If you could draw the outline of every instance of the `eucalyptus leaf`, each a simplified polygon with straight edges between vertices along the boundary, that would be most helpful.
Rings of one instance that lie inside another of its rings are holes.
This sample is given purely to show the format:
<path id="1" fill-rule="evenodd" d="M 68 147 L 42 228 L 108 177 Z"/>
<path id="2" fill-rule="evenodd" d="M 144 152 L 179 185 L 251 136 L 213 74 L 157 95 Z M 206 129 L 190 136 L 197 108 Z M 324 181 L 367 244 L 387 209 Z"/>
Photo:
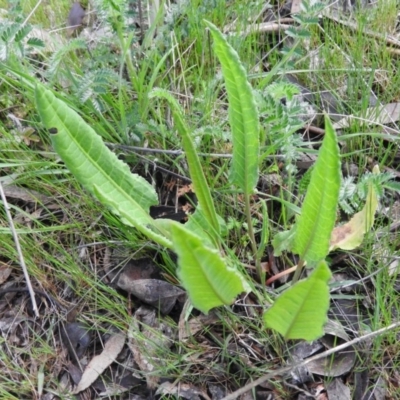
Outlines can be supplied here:
<path id="1" fill-rule="evenodd" d="M 332 233 L 330 245 L 330 251 L 332 251 L 339 248 L 345 250 L 351 250 L 357 248 L 362 243 L 364 236 L 371 228 L 374 222 L 375 213 L 378 206 L 378 197 L 375 191 L 373 184 L 369 183 L 368 193 L 365 205 L 362 210 L 354 215 L 349 222 L 346 223 L 335 228 Z"/>

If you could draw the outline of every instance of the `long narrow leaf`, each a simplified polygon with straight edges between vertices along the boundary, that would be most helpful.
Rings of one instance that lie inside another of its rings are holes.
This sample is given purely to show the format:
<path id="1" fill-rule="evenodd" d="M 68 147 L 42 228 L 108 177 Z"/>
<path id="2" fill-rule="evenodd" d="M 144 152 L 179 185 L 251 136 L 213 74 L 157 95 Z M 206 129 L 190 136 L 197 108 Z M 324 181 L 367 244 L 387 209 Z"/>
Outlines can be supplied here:
<path id="1" fill-rule="evenodd" d="M 175 98 L 168 92 L 162 89 L 154 89 L 150 94 L 151 97 L 158 97 L 166 99 L 171 107 L 176 128 L 181 136 L 182 140 L 182 145 L 185 152 L 194 189 L 196 195 L 202 212 L 211 228 L 208 232 L 213 239 L 215 243 L 219 243 L 219 236 L 220 228 L 212 197 L 195 147 L 187 126 L 183 118 L 181 109 Z"/>
<path id="2" fill-rule="evenodd" d="M 328 254 L 331 234 L 336 220 L 336 213 L 339 195 L 340 183 L 340 158 L 336 135 L 328 116 L 326 114 L 325 119 L 325 136 L 318 157 L 311 175 L 311 179 L 308 188 L 303 204 L 301 214 L 297 223 L 297 227 L 294 242 L 293 251 L 301 256 L 300 258 L 310 264 L 320 261 Z"/>
<path id="3" fill-rule="evenodd" d="M 233 153 L 231 175 L 232 182 L 240 188 L 241 188 L 246 196 L 252 193 L 257 182 L 258 178 L 259 150 L 259 136 L 260 132 L 259 123 L 259 117 L 251 86 L 248 81 L 246 72 L 240 61 L 238 54 L 230 45 L 216 26 L 206 20 L 205 22 L 214 39 L 214 50 L 221 64 L 226 89 L 229 103 L 229 120 L 232 133 L 233 149 Z"/>
<path id="4" fill-rule="evenodd" d="M 68 168 L 80 183 L 113 211 L 120 216 L 123 222 L 136 228 L 151 239 L 164 246 L 171 247 L 171 242 L 154 228 L 154 221 L 149 215 L 149 207 L 158 203 L 157 196 L 151 185 L 143 178 L 130 172 L 129 167 L 120 160 L 104 144 L 101 139 L 96 133 L 76 112 L 71 109 L 62 101 L 56 98 L 52 92 L 38 84 L 35 93 L 37 107 L 44 124 L 50 130 L 53 147 L 63 160 Z"/>

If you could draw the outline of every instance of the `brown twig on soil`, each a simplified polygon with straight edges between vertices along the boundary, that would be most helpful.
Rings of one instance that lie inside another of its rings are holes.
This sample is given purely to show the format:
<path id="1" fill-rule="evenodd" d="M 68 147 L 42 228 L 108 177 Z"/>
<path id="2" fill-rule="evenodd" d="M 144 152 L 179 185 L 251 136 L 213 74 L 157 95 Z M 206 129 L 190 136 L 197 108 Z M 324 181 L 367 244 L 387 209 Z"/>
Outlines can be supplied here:
<path id="1" fill-rule="evenodd" d="M 249 27 L 243 31 L 239 32 L 239 35 L 246 36 L 253 33 L 276 32 L 281 31 L 290 27 L 295 21 L 291 18 L 284 18 L 276 22 L 273 21 L 256 24 L 253 24 Z M 228 32 L 229 35 L 235 35 L 238 33 L 232 30 L 236 27 L 232 26 L 234 27 L 225 28 L 223 32 Z"/>
<path id="2" fill-rule="evenodd" d="M 1 182 L 0 183 L 0 195 L 3 202 L 4 207 L 9 224 L 10 228 L 15 244 L 18 254 L 20 262 L 24 275 L 31 300 L 34 313 L 37 318 L 40 316 L 39 313 L 35 297 L 35 293 L 33 289 L 24 259 L 18 236 L 15 229 L 10 211 L 6 197 Z"/>
<path id="3" fill-rule="evenodd" d="M 386 327 L 364 335 L 354 339 L 348 342 L 335 347 L 295 364 L 293 364 L 275 371 L 269 373 L 244 386 L 236 391 L 224 397 L 222 400 L 235 400 L 241 395 L 254 388 L 262 383 L 275 377 L 279 375 L 285 374 L 293 370 L 304 366 L 312 362 L 336 353 L 349 347 L 357 344 L 365 340 L 370 339 L 383 333 L 385 333 L 398 327 L 400 327 L 400 321 L 399 321 Z"/>

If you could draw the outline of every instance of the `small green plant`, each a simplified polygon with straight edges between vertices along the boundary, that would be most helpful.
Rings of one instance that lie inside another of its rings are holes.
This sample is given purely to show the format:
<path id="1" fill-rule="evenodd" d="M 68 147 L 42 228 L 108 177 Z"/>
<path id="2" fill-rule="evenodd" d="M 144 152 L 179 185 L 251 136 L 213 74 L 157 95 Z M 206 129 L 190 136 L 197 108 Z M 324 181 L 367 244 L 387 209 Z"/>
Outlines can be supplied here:
<path id="1" fill-rule="evenodd" d="M 157 203 L 157 196 L 152 186 L 139 176 L 131 174 L 128 167 L 111 152 L 92 128 L 75 112 L 49 90 L 38 84 L 36 88 L 36 103 L 43 122 L 51 135 L 53 146 L 77 180 L 127 224 L 136 228 L 144 235 L 160 245 L 175 251 L 178 256 L 178 275 L 190 298 L 193 306 L 204 312 L 224 304 L 230 304 L 239 293 L 250 291 L 250 285 L 240 271 L 240 262 L 231 253 L 224 242 L 223 229 L 224 224 L 216 213 L 214 203 L 197 153 L 192 135 L 177 101 L 166 90 L 154 89 L 149 96 L 167 100 L 171 107 L 176 128 L 181 137 L 198 203 L 197 209 L 186 225 L 166 220 L 155 220 L 149 216 L 149 207 Z M 325 260 L 330 248 L 330 241 L 335 222 L 340 188 L 340 171 L 339 152 L 336 135 L 327 115 L 325 121 L 326 132 L 316 164 L 313 169 L 300 216 L 289 233 L 291 239 L 286 247 L 298 254 L 300 258 L 291 288 L 287 289 L 264 315 L 266 326 L 275 329 L 287 338 L 302 338 L 311 341 L 322 335 L 329 303 L 329 281 L 331 274 Z M 216 27 L 209 22 L 205 22 L 214 39 L 215 51 L 221 63 L 229 105 L 229 120 L 233 145 L 233 157 L 230 171 L 232 186 L 243 195 L 249 237 L 260 281 L 265 282 L 260 262 L 268 237 L 268 217 L 264 206 L 260 244 L 256 241 L 249 201 L 256 188 L 260 161 L 260 133 L 259 116 L 252 88 L 248 82 L 246 73 L 237 54 Z M 315 269 L 306 280 L 298 282 L 304 265 Z"/>
<path id="2" fill-rule="evenodd" d="M 44 44 L 41 39 L 33 37 L 28 37 L 33 28 L 31 25 L 20 22 L 12 22 L 5 19 L 0 22 L 0 61 L 18 62 L 19 63 L 27 57 L 32 55 L 35 51 L 39 51 L 44 48 Z"/>

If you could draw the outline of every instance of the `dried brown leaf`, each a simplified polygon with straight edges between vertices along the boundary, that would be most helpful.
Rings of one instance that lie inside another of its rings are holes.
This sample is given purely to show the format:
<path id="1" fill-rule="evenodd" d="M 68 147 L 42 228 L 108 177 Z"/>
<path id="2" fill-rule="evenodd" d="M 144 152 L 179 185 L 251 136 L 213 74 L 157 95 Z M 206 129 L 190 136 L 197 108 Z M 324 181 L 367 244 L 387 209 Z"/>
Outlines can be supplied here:
<path id="1" fill-rule="evenodd" d="M 85 370 L 79 383 L 73 393 L 76 394 L 90 387 L 93 383 L 116 358 L 121 351 L 124 345 L 126 336 L 120 333 L 117 333 L 110 337 L 110 338 L 105 344 L 104 349 L 102 353 L 94 357 L 87 366 Z"/>
<path id="2" fill-rule="evenodd" d="M 163 314 L 168 314 L 173 307 L 179 295 L 185 294 L 183 290 L 165 281 L 154 279 L 142 279 L 132 280 L 127 274 L 121 274 L 117 284 L 120 288 L 132 294 L 145 303 L 153 306 L 159 308 Z"/>
<path id="3" fill-rule="evenodd" d="M 143 306 L 136 311 L 131 323 L 128 333 L 128 344 L 133 354 L 134 359 L 140 369 L 145 375 L 148 388 L 153 389 L 158 386 L 159 377 L 153 373 L 157 367 L 164 364 L 163 357 L 159 355 L 165 350 L 169 349 L 172 345 L 176 335 L 173 329 L 158 316 L 155 309 Z"/>
<path id="4" fill-rule="evenodd" d="M 10 268 L 5 264 L 1 265 L 0 266 L 0 285 L 4 283 L 9 277 L 12 271 L 12 269 Z"/>

